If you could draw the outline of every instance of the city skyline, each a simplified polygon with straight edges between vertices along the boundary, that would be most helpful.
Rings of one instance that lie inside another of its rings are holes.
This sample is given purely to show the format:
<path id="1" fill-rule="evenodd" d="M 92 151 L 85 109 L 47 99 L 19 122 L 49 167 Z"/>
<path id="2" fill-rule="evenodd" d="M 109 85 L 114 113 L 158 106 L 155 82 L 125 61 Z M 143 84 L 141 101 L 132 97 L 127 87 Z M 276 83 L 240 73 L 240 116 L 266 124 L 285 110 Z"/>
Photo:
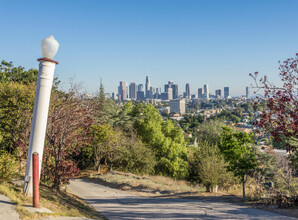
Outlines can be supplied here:
<path id="1" fill-rule="evenodd" d="M 173 100 L 178 98 L 195 99 L 202 98 L 206 99 L 217 98 L 240 97 L 245 97 L 249 98 L 254 96 L 249 93 L 249 88 L 247 85 L 244 90 L 244 93 L 240 95 L 236 95 L 230 94 L 230 87 L 226 86 L 216 89 L 215 89 L 214 93 L 210 91 L 208 83 L 201 86 L 203 87 L 193 89 L 197 92 L 190 92 L 190 84 L 186 83 L 184 89 L 179 89 L 178 84 L 175 84 L 173 80 L 168 81 L 168 83 L 164 85 L 164 90 L 151 84 L 150 76 L 146 76 L 145 83 L 145 89 L 142 83 L 120 81 L 118 88 L 118 92 L 113 92 L 109 95 L 114 99 L 116 98 L 115 94 L 118 95 L 118 99 L 121 100 L 132 99 L 137 100 L 148 99 L 152 99 Z M 123 94 L 127 95 L 123 98 Z"/>
<path id="2" fill-rule="evenodd" d="M 163 89 L 163 83 L 172 80 L 176 82 L 180 90 L 189 82 L 192 95 L 198 92 L 194 90 L 200 87 L 204 84 L 208 84 L 212 92 L 224 86 L 230 86 L 230 93 L 236 96 L 245 94 L 245 87 L 254 81 L 248 75 L 257 71 L 267 76 L 273 83 L 278 84 L 278 61 L 294 57 L 297 51 L 298 29 L 294 28 L 298 19 L 298 15 L 295 10 L 298 5 L 298 1 L 253 0 L 249 1 L 221 0 L 207 1 L 177 1 L 173 0 L 157 1 L 138 1 L 134 0 L 126 1 L 99 1 L 89 0 L 88 4 L 78 1 L 73 2 L 53 0 L 50 5 L 46 2 L 39 3 L 20 1 L 4 1 L 0 7 L 4 9 L 0 15 L 0 21 L 3 31 L 0 37 L 0 60 L 12 61 L 17 66 L 23 66 L 27 69 L 32 68 L 39 68 L 36 59 L 41 58 L 40 45 L 40 40 L 52 34 L 60 43 L 59 52 L 55 58 L 59 63 L 54 74 L 62 82 L 60 86 L 64 89 L 69 88 L 69 79 L 74 77 L 75 82 L 83 82 L 89 95 L 98 91 L 101 77 L 108 93 L 117 92 L 118 81 L 123 80 L 130 82 L 142 82 L 146 75 L 151 75 L 151 84 Z M 44 20 L 35 18 L 42 17 L 46 14 L 51 14 L 51 21 L 44 25 Z"/>

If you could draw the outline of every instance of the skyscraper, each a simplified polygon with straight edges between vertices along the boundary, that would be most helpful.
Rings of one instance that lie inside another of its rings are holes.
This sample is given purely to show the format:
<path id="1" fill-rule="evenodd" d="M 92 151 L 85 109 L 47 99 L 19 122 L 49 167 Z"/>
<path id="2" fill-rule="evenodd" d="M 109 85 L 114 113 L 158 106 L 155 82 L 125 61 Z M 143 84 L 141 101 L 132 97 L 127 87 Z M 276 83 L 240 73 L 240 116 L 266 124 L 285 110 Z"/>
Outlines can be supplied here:
<path id="1" fill-rule="evenodd" d="M 246 97 L 249 98 L 249 87 L 247 85 L 246 90 Z"/>
<path id="2" fill-rule="evenodd" d="M 222 90 L 220 89 L 216 90 L 215 89 L 215 94 L 216 98 L 222 98 Z"/>
<path id="3" fill-rule="evenodd" d="M 151 98 L 149 97 L 150 95 L 150 86 L 151 88 L 149 76 L 146 76 L 145 91 L 145 97 L 147 98 Z"/>
<path id="4" fill-rule="evenodd" d="M 229 91 L 229 87 L 224 87 L 224 98 L 228 98 L 226 97 L 230 96 Z"/>
<path id="5" fill-rule="evenodd" d="M 209 100 L 209 89 L 207 84 L 205 84 L 204 87 L 204 95 L 207 100 Z"/>
<path id="6" fill-rule="evenodd" d="M 190 88 L 189 83 L 186 83 L 186 86 L 185 95 L 187 99 L 190 99 L 191 96 L 190 92 Z"/>
<path id="7" fill-rule="evenodd" d="M 144 87 L 143 89 L 143 84 L 139 84 L 138 87 L 138 91 L 143 91 Z"/>
<path id="8" fill-rule="evenodd" d="M 138 98 L 137 97 L 137 86 L 135 82 L 132 82 L 129 86 L 129 98 L 134 99 Z"/>
<path id="9" fill-rule="evenodd" d="M 118 96 L 120 100 L 126 100 L 127 95 L 126 88 L 126 82 L 124 81 L 120 81 L 120 84 L 118 88 Z"/>
<path id="10" fill-rule="evenodd" d="M 173 93 L 173 99 L 177 99 L 178 97 L 178 84 L 174 84 L 172 85 Z"/>
<path id="11" fill-rule="evenodd" d="M 199 100 L 201 98 L 203 98 L 204 94 L 204 89 L 203 88 L 199 88 L 198 91 L 198 96 Z"/>

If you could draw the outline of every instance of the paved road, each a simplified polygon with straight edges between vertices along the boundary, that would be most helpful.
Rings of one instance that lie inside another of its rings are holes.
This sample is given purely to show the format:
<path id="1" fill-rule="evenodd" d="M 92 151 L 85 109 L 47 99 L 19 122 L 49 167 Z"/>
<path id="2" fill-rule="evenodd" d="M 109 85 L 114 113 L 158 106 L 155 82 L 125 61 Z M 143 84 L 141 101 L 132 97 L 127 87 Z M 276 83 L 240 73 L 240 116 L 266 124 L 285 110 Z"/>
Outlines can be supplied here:
<path id="1" fill-rule="evenodd" d="M 71 182 L 69 189 L 95 208 L 108 218 L 117 220 L 124 219 L 180 219 L 229 219 L 296 219 L 269 212 L 228 203 L 212 201 L 203 201 L 192 199 L 159 198 L 152 198 L 136 196 L 122 191 L 113 189 L 82 179 L 77 179 Z"/>
<path id="2" fill-rule="evenodd" d="M 0 220 L 19 220 L 19 215 L 16 211 L 16 207 L 14 203 L 12 203 L 10 199 L 7 197 L 1 194 L 0 195 Z"/>

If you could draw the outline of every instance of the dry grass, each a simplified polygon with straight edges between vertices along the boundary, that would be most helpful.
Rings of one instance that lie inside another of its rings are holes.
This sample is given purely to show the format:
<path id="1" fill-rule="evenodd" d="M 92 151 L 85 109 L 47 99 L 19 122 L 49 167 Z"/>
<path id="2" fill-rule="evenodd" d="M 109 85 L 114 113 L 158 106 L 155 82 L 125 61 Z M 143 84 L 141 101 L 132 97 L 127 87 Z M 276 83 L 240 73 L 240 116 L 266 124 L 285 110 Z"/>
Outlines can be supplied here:
<path id="1" fill-rule="evenodd" d="M 204 192 L 205 188 L 197 185 L 195 186 L 186 181 L 180 180 L 175 180 L 171 178 L 167 177 L 157 176 L 137 176 L 133 174 L 118 172 L 114 171 L 114 172 L 107 173 L 103 175 L 89 174 L 88 176 L 91 181 L 99 182 L 99 183 L 111 186 L 111 187 L 120 188 L 125 190 L 129 190 L 146 193 L 158 195 L 171 194 L 177 194 L 181 193 L 188 194 L 195 194 Z"/>
<path id="2" fill-rule="evenodd" d="M 33 219 L 39 219 L 46 216 L 59 216 L 80 217 L 84 217 L 98 219 L 105 219 L 102 215 L 79 199 L 73 195 L 69 193 L 65 192 L 59 192 L 52 189 L 46 186 L 40 186 L 40 203 L 41 207 L 44 207 L 49 209 L 54 212 L 50 214 L 46 213 L 32 213 L 28 212 L 25 208 L 27 206 L 32 206 L 32 198 L 24 197 L 22 191 L 22 187 L 9 183 L 4 182 L 0 184 L 0 193 L 5 195 L 11 199 L 13 203 L 16 203 L 17 207 L 17 211 L 22 219 L 26 220 Z"/>

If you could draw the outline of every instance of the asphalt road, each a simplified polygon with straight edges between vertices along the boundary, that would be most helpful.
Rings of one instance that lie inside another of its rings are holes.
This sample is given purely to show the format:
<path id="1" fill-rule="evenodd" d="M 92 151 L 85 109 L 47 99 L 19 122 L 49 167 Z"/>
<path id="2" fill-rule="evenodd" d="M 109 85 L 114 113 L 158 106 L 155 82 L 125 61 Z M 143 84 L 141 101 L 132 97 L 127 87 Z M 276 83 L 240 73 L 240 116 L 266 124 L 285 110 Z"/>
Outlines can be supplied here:
<path id="1" fill-rule="evenodd" d="M 86 202 L 94 207 L 109 219 L 113 219 L 117 220 L 124 219 L 180 219 L 229 219 L 286 219 L 296 219 L 265 211 L 229 203 L 214 201 L 203 201 L 192 199 L 160 198 L 156 198 L 142 197 L 130 194 L 123 191 L 113 189 L 82 179 L 76 179 L 75 181 L 71 181 L 69 188 L 72 192 L 86 201 Z"/>

